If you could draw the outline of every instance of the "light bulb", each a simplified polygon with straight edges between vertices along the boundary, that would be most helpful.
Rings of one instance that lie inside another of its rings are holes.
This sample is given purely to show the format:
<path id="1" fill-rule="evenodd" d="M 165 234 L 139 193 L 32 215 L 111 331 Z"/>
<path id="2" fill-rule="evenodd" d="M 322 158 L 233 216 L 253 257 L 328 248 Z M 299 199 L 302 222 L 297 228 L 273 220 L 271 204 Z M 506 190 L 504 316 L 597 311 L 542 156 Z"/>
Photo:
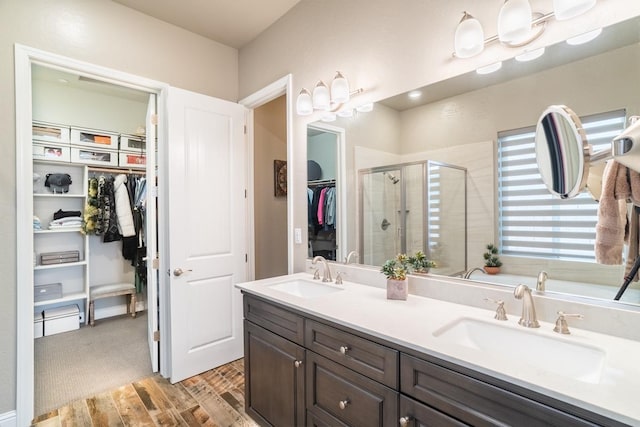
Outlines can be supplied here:
<path id="1" fill-rule="evenodd" d="M 312 114 L 313 110 L 311 95 L 308 90 L 303 88 L 298 96 L 296 103 L 296 109 L 298 115 L 304 116 Z"/>
<path id="2" fill-rule="evenodd" d="M 525 40 L 530 36 L 532 21 L 532 11 L 528 0 L 506 0 L 499 13 L 498 20 L 498 37 L 501 42 L 509 44 L 516 44 Z"/>
<path id="3" fill-rule="evenodd" d="M 347 79 L 338 71 L 332 82 L 331 87 L 331 100 L 335 103 L 344 103 L 349 101 L 350 95 L 349 85 Z"/>
<path id="4" fill-rule="evenodd" d="M 468 58 L 479 54 L 484 48 L 484 33 L 481 25 L 479 21 L 465 11 L 461 20 L 456 29 L 454 42 L 455 46 L 455 55 L 459 58 Z"/>
<path id="5" fill-rule="evenodd" d="M 329 91 L 326 85 L 320 80 L 315 87 L 313 91 L 312 101 L 314 110 L 315 109 L 326 111 L 330 110 L 330 102 Z"/>

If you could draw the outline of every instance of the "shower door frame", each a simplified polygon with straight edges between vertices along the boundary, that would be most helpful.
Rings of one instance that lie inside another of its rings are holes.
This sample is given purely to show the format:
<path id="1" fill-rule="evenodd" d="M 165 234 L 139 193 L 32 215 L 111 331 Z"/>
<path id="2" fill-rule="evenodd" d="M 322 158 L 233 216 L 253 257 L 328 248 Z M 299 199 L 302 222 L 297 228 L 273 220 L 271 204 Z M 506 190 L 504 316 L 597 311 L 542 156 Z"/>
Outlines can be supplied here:
<path id="1" fill-rule="evenodd" d="M 367 174 L 388 172 L 398 170 L 401 187 L 400 188 L 400 211 L 404 213 L 401 217 L 400 222 L 401 233 L 400 234 L 400 253 L 406 253 L 407 242 L 406 235 L 406 184 L 404 168 L 408 166 L 422 165 L 422 180 L 423 190 L 425 189 L 427 176 L 426 174 L 428 160 L 420 161 L 368 168 L 358 170 L 358 188 L 359 192 L 358 203 L 358 228 L 359 232 L 358 241 L 358 250 L 363 260 L 365 259 L 364 248 L 364 214 L 363 210 L 364 202 L 363 176 Z M 428 244 L 427 240 L 428 232 L 427 228 L 423 226 L 423 252 L 428 255 Z M 422 217 L 423 225 L 426 224 L 428 213 L 426 207 L 426 196 L 423 201 L 422 212 Z"/>
<path id="2" fill-rule="evenodd" d="M 460 170 L 464 172 L 464 199 L 465 203 L 464 210 L 464 271 L 466 271 L 468 262 L 468 231 L 467 227 L 468 223 L 468 187 L 467 182 L 468 172 L 467 168 L 443 162 L 431 160 L 422 160 L 418 161 L 382 166 L 362 169 L 357 170 L 358 180 L 358 229 L 359 233 L 358 238 L 358 251 L 364 261 L 365 256 L 364 249 L 364 211 L 363 213 L 364 200 L 363 177 L 367 174 L 387 172 L 398 170 L 400 179 L 401 189 L 400 210 L 405 214 L 401 216 L 400 225 L 402 231 L 400 241 L 401 253 L 406 253 L 407 244 L 406 233 L 406 197 L 406 184 L 404 168 L 409 166 L 422 165 L 422 193 L 423 197 L 422 210 L 422 220 L 423 224 L 422 231 L 422 251 L 426 254 L 427 258 L 431 258 L 431 251 L 429 243 L 429 232 L 428 228 L 429 214 L 429 188 L 430 182 L 429 171 L 431 165 Z"/>

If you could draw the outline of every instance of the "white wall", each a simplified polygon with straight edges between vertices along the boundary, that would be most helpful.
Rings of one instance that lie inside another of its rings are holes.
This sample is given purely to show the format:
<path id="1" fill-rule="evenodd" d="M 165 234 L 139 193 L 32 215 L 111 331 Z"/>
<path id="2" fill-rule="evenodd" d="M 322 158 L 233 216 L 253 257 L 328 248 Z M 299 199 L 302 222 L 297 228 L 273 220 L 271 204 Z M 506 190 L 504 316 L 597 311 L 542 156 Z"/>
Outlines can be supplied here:
<path id="1" fill-rule="evenodd" d="M 288 269 L 286 228 L 287 222 L 287 197 L 275 197 L 274 192 L 274 160 L 287 160 L 286 133 L 286 96 L 281 96 L 254 110 L 254 198 L 255 254 L 255 280 L 287 274 Z"/>
<path id="2" fill-rule="evenodd" d="M 287 73 L 294 74 L 294 94 L 304 87 L 310 88 L 320 79 L 327 81 L 333 78 L 336 70 L 342 71 L 354 87 L 363 87 L 367 92 L 356 97 L 353 102 L 375 101 L 415 88 L 471 71 L 480 66 L 514 56 L 516 52 L 494 44 L 477 57 L 465 60 L 456 60 L 451 57 L 455 28 L 463 10 L 467 10 L 483 22 L 486 34 L 495 34 L 499 3 L 482 5 L 466 0 L 454 0 L 446 2 L 430 2 L 422 0 L 405 0 L 400 8 L 397 3 L 386 0 L 327 0 L 321 1 L 303 0 L 275 24 L 240 51 L 240 94 L 246 96 Z M 544 35 L 530 47 L 549 45 L 585 31 L 640 15 L 640 2 L 630 2 L 626 0 L 608 0 L 582 16 L 563 23 L 549 25 Z M 294 161 L 290 173 L 294 177 L 289 189 L 294 205 L 293 227 L 304 227 L 306 223 L 305 183 L 306 179 L 306 144 L 299 144 L 306 139 L 306 124 L 319 119 L 313 115 L 308 117 L 295 117 L 293 125 L 293 139 L 296 143 L 292 149 Z M 306 242 L 294 246 L 296 271 L 303 271 L 306 255 Z M 552 0 L 532 0 L 532 9 L 546 12 L 552 10 Z M 425 144 L 421 150 L 432 149 Z M 351 182 L 348 188 L 356 188 Z"/>
<path id="3" fill-rule="evenodd" d="M 0 415 L 15 408 L 16 368 L 16 261 L 15 257 L 16 237 L 15 152 L 14 43 L 21 44 L 157 80 L 179 87 L 229 100 L 238 100 L 238 51 L 176 27 L 146 16 L 108 0 L 55 0 L 1 0 L 0 5 L 0 26 L 2 33 L 0 40 L 0 126 L 3 136 L 0 145 L 3 155 L 0 161 L 0 182 L 4 183 L 0 195 L 0 239 L 4 244 L 0 263 L 3 279 L 0 289 Z"/>

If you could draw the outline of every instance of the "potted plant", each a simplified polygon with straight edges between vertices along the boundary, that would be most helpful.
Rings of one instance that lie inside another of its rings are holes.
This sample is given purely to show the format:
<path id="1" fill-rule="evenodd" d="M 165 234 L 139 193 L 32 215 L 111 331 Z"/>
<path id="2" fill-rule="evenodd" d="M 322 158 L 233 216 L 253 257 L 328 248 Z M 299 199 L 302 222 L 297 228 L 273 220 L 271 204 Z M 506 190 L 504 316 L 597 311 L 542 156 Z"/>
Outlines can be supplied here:
<path id="1" fill-rule="evenodd" d="M 429 273 L 430 268 L 435 268 L 437 263 L 427 258 L 425 254 L 421 251 L 417 251 L 414 255 L 409 257 L 408 261 L 414 274 L 424 274 Z"/>
<path id="2" fill-rule="evenodd" d="M 407 274 L 411 272 L 411 267 L 409 263 L 409 259 L 406 254 L 398 254 L 395 258 L 387 260 L 382 267 L 381 271 L 387 278 L 387 299 L 406 300 L 408 293 L 408 287 Z"/>
<path id="3" fill-rule="evenodd" d="M 486 249 L 488 250 L 483 255 L 485 261 L 485 265 L 484 269 L 487 274 L 495 274 L 499 273 L 502 263 L 499 258 L 498 253 L 498 248 L 493 244 L 487 244 Z"/>

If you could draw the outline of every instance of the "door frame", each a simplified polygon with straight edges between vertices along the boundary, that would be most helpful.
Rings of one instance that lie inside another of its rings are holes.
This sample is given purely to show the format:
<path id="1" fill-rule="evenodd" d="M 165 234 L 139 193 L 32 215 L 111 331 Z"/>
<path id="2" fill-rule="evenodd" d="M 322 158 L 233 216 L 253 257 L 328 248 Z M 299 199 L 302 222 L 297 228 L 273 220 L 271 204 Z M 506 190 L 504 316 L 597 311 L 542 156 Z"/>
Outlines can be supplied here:
<path id="1" fill-rule="evenodd" d="M 247 217 L 248 243 L 247 281 L 255 280 L 255 225 L 254 196 L 255 192 L 254 183 L 254 120 L 254 109 L 263 105 L 282 95 L 286 95 L 286 126 L 287 164 L 293 164 L 293 112 L 292 89 L 292 74 L 288 74 L 241 100 L 239 104 L 244 105 L 248 110 L 246 120 L 247 132 L 247 185 L 248 213 Z M 295 198 L 288 192 L 287 199 L 287 256 L 288 274 L 292 274 L 294 266 L 294 246 L 291 242 L 294 234 L 294 226 L 293 215 Z M 292 182 L 292 168 L 287 168 L 287 182 Z"/>
<path id="2" fill-rule="evenodd" d="M 168 84 L 33 48 L 17 43 L 14 48 L 15 56 L 16 161 L 16 232 L 18 237 L 16 247 L 16 283 L 32 283 L 33 240 L 19 238 L 32 229 L 31 218 L 24 214 L 33 210 L 32 187 L 32 148 L 31 137 L 32 115 L 32 80 L 31 65 L 35 64 L 76 74 L 113 84 L 156 94 L 158 105 L 158 162 L 159 180 L 164 175 L 163 171 L 166 167 L 165 151 L 166 143 L 166 108 Z M 33 288 L 28 286 L 17 286 L 16 295 L 16 407 L 17 425 L 30 425 L 34 415 L 34 378 Z M 161 331 L 169 331 L 166 313 L 167 292 L 164 278 L 160 273 L 159 290 L 159 326 Z M 169 341 L 166 336 L 160 343 L 160 360 L 168 360 Z M 166 377 L 168 367 L 164 363 L 159 373 Z M 158 225 L 161 231 L 166 225 L 160 214 Z M 161 253 L 164 236 L 160 232 L 158 236 Z M 159 263 L 162 269 L 163 263 L 162 257 Z"/>

